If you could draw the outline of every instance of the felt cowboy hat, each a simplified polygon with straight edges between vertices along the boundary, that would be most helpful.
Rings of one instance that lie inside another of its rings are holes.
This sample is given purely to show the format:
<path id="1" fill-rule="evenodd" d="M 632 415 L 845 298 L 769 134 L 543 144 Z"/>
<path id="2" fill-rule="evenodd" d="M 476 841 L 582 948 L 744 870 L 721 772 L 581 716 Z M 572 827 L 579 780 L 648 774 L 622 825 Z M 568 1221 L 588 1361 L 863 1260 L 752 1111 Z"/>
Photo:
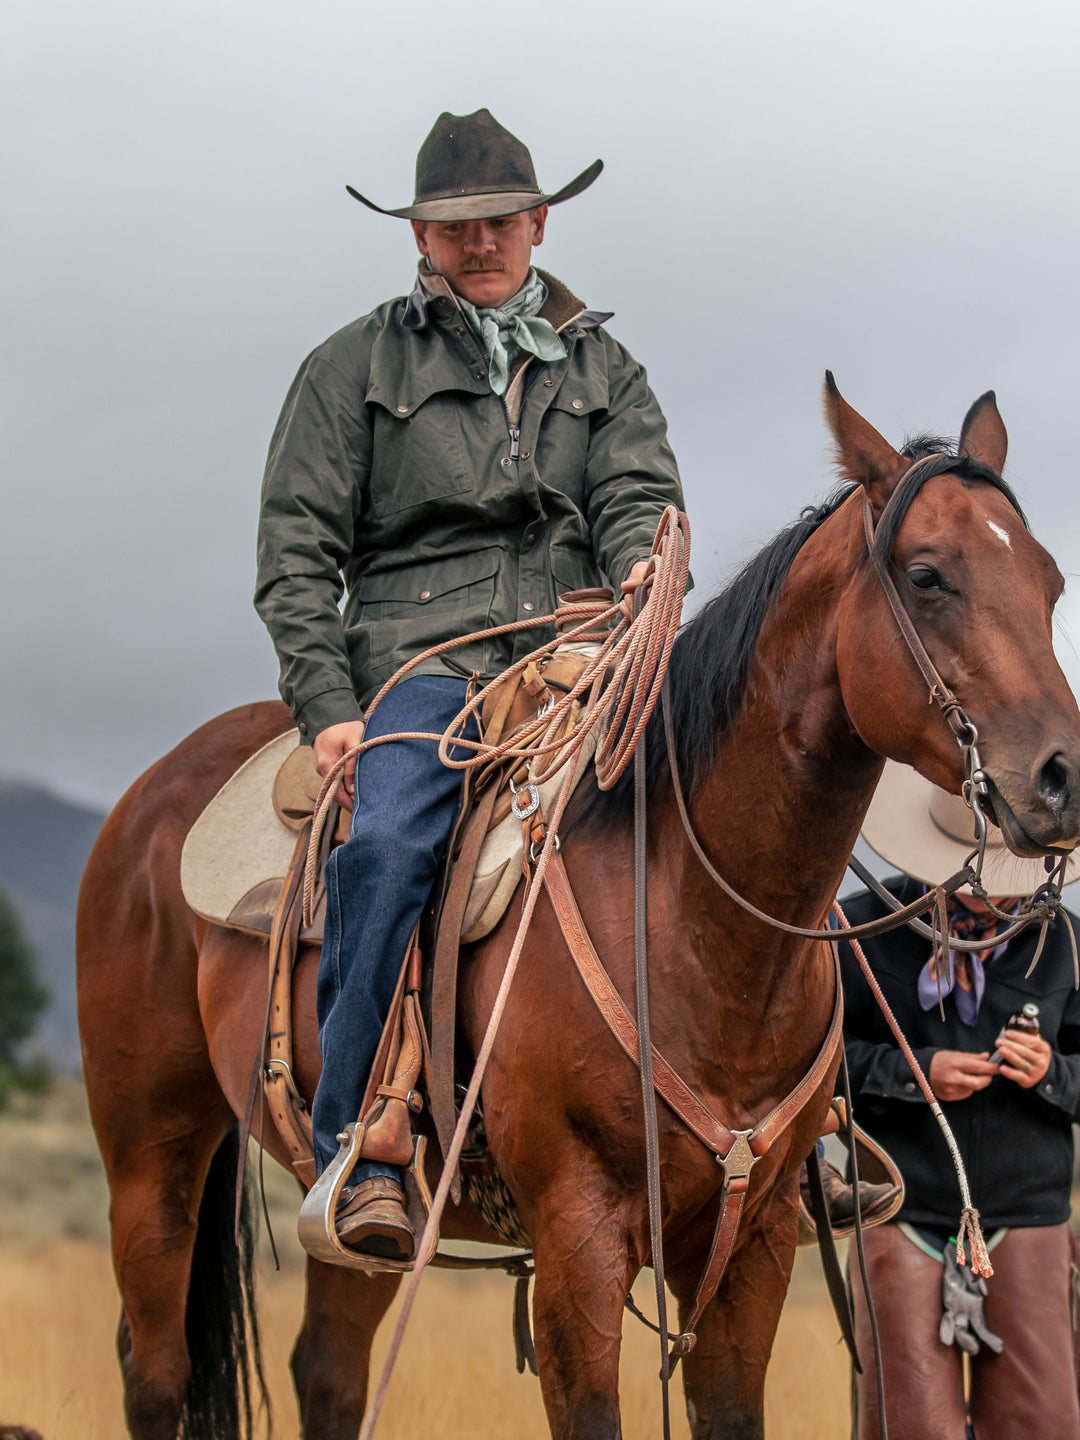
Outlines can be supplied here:
<path id="1" fill-rule="evenodd" d="M 943 791 L 910 767 L 888 760 L 863 824 L 862 837 L 880 857 L 903 872 L 927 884 L 936 884 L 958 871 L 975 848 L 974 816 L 962 798 Z M 997 827 L 990 822 L 983 869 L 983 883 L 990 896 L 1007 897 L 1030 895 L 1047 879 L 1043 860 L 1018 857 L 1008 850 Z M 1065 884 L 1080 879 L 1080 853 L 1073 853 L 1065 868 Z"/>
<path id="2" fill-rule="evenodd" d="M 384 209 L 347 184 L 346 189 L 358 201 L 381 214 L 421 221 L 452 221 L 490 218 L 518 213 L 545 204 L 558 204 L 581 193 L 599 176 L 604 164 L 599 158 L 565 186 L 551 194 L 541 192 L 527 147 L 494 119 L 486 108 L 462 117 L 443 112 L 422 145 L 417 158 L 414 202 L 399 209 Z"/>

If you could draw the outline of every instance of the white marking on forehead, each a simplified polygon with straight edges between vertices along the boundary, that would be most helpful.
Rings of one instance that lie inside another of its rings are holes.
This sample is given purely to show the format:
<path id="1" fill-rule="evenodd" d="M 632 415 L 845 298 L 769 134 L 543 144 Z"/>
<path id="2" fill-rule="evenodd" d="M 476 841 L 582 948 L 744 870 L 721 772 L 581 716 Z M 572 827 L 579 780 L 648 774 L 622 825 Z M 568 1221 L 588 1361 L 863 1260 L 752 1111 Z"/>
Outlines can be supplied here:
<path id="1" fill-rule="evenodd" d="M 987 523 L 992 532 L 1008 547 L 1011 549 L 1011 540 L 1007 531 L 992 521 L 988 520 Z"/>

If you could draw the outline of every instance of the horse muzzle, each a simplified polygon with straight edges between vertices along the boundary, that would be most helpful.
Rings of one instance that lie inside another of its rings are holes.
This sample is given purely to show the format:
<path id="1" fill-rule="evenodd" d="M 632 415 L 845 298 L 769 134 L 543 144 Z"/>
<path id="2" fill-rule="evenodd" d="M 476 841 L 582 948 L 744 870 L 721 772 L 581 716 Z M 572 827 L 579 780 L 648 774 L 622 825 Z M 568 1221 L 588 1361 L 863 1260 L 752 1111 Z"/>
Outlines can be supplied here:
<path id="1" fill-rule="evenodd" d="M 1080 842 L 1080 758 L 1061 745 L 1051 745 L 1040 755 L 1026 776 L 1006 768 L 987 766 L 989 792 L 984 806 L 996 822 L 1009 849 L 1018 855 L 1031 858 L 1071 852 Z"/>

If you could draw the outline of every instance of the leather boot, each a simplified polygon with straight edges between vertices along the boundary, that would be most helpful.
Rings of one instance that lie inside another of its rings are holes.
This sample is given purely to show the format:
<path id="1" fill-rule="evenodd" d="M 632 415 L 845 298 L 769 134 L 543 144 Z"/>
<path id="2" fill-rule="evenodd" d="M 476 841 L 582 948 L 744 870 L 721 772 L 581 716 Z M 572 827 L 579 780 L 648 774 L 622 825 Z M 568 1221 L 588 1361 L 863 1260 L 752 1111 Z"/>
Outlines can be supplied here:
<path id="1" fill-rule="evenodd" d="M 829 1217 L 834 1230 L 842 1226 L 850 1226 L 854 1220 L 854 1191 L 841 1174 L 827 1159 L 818 1158 Z M 860 1180 L 858 1188 L 860 1214 L 864 1223 L 871 1223 L 891 1205 L 900 1193 L 900 1187 L 892 1183 L 873 1184 Z M 800 1181 L 802 1196 L 808 1211 L 810 1207 L 806 1169 L 804 1164 Z"/>
<path id="2" fill-rule="evenodd" d="M 415 1245 L 415 1233 L 406 1213 L 403 1188 L 399 1182 L 386 1176 L 374 1176 L 344 1191 L 335 1217 L 338 1239 L 351 1249 L 388 1259 L 407 1260 L 413 1256 Z"/>

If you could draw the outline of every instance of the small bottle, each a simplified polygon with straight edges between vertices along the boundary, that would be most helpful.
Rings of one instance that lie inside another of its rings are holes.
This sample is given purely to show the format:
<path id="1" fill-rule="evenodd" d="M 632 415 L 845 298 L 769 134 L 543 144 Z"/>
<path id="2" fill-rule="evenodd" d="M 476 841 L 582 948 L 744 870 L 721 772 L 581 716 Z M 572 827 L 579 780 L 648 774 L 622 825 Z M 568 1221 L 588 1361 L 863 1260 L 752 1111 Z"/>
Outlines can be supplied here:
<path id="1" fill-rule="evenodd" d="M 997 1038 L 997 1044 L 1003 1038 L 1005 1030 L 1018 1030 L 1024 1032 L 1038 1034 L 1040 1029 L 1039 1018 L 1039 1006 L 1031 1001 L 1024 1004 L 1020 1012 L 1011 1016 Z M 1004 1058 L 999 1050 L 995 1049 L 988 1063 L 1000 1064 Z"/>

